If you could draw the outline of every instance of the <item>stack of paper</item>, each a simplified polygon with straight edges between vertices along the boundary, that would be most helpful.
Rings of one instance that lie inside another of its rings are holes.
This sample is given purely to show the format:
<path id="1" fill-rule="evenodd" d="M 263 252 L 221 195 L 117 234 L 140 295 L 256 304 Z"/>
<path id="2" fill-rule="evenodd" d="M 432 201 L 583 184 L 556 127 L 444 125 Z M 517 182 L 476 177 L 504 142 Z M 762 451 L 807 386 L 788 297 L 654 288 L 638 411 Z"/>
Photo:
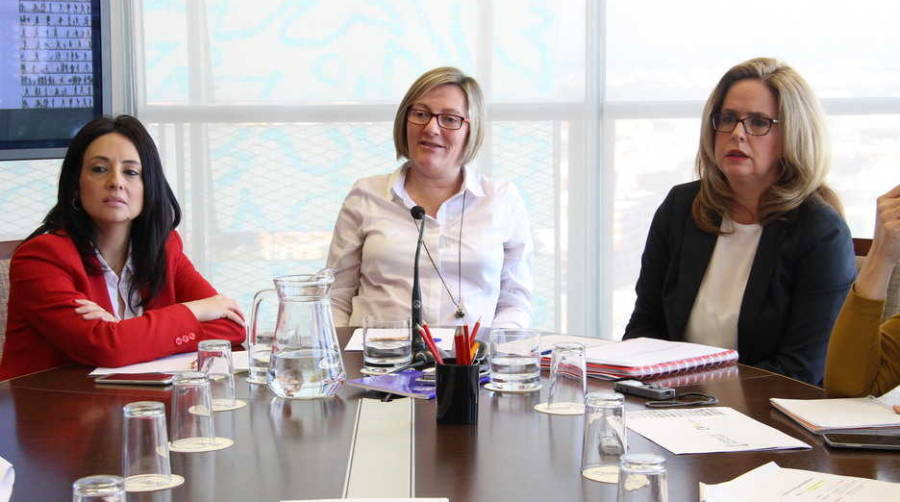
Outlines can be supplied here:
<path id="1" fill-rule="evenodd" d="M 700 484 L 700 502 L 755 502 L 759 501 L 772 502 L 786 501 L 797 502 L 862 502 L 900 500 L 900 484 L 853 477 L 835 475 L 803 470 L 781 468 L 774 462 L 770 462 L 727 482 L 715 485 Z"/>
<path id="2" fill-rule="evenodd" d="M 626 415 L 627 427 L 675 454 L 728 452 L 782 449 L 812 448 L 807 444 L 738 412 L 732 408 L 722 407 L 705 407 L 703 408 L 629 411 Z"/>
<path id="3" fill-rule="evenodd" d="M 776 408 L 786 414 L 808 430 L 817 434 L 836 431 L 846 431 L 858 429 L 887 428 L 893 428 L 900 427 L 900 414 L 895 413 L 890 406 L 871 397 L 849 398 L 807 400 L 770 398 L 770 403 Z"/>
<path id="4" fill-rule="evenodd" d="M 194 364 L 197 359 L 197 352 L 188 352 L 165 357 L 151 361 L 115 368 L 110 368 L 98 367 L 89 374 L 91 376 L 97 376 L 118 373 L 126 373 L 130 374 L 141 373 L 176 373 L 188 371 L 196 371 Z M 232 360 L 234 372 L 249 371 L 248 352 L 245 351 L 232 352 Z"/>

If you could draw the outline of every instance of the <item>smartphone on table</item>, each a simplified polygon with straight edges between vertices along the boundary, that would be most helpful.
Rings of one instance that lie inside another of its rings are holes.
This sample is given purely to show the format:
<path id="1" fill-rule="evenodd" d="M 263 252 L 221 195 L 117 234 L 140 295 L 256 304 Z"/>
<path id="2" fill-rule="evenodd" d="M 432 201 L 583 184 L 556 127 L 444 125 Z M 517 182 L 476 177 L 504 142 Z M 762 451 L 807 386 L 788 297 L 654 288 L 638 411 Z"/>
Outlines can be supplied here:
<path id="1" fill-rule="evenodd" d="M 174 375 L 166 373 L 151 372 L 149 373 L 117 373 L 109 374 L 98 377 L 93 381 L 98 384 L 120 384 L 143 385 L 165 386 L 173 383 Z"/>

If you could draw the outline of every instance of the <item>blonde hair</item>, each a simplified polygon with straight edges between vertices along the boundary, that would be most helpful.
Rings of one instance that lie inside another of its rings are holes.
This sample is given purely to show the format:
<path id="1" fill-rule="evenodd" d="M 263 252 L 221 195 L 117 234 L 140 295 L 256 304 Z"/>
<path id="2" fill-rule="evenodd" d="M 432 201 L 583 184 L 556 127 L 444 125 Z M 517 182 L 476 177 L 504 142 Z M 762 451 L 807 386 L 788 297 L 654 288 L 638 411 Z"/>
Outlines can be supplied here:
<path id="1" fill-rule="evenodd" d="M 732 206 L 734 194 L 725 176 L 716 164 L 714 150 L 716 132 L 712 125 L 712 117 L 719 112 L 728 91 L 733 84 L 741 80 L 756 79 L 768 87 L 778 101 L 778 117 L 780 124 L 771 133 L 782 134 L 782 155 L 778 166 L 780 172 L 776 182 L 764 192 L 760 199 L 758 217 L 761 225 L 774 220 L 799 206 L 811 196 L 825 201 L 842 214 L 841 204 L 837 196 L 824 182 L 830 165 L 830 154 L 823 112 L 820 104 L 807 82 L 791 67 L 773 58 L 754 58 L 739 64 L 728 70 L 711 93 L 703 110 L 699 149 L 696 160 L 696 167 L 700 182 L 700 189 L 692 204 L 692 215 L 699 228 L 710 233 L 721 234 L 720 223 Z"/>
<path id="2" fill-rule="evenodd" d="M 407 111 L 422 95 L 439 86 L 449 84 L 458 86 L 465 96 L 467 105 L 466 115 L 469 122 L 465 145 L 461 157 L 461 164 L 465 165 L 471 162 L 476 156 L 484 138 L 483 123 L 485 119 L 484 101 L 480 87 L 475 79 L 465 74 L 459 69 L 452 67 L 440 67 L 428 71 L 419 77 L 409 89 L 400 104 L 395 117 L 393 133 L 397 159 L 409 158 L 409 147 L 407 139 Z"/>

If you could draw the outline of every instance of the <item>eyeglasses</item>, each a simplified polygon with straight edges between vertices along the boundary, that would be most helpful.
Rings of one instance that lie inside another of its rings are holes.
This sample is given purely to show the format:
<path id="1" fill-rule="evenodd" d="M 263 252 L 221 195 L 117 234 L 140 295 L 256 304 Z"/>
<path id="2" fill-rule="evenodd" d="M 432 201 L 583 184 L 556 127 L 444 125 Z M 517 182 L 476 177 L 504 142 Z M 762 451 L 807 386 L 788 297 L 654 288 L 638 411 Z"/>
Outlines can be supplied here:
<path id="1" fill-rule="evenodd" d="M 744 130 L 747 134 L 755 136 L 763 136 L 769 133 L 774 124 L 780 124 L 779 120 L 761 116 L 749 116 L 739 120 L 733 113 L 717 113 L 712 116 L 712 125 L 714 130 L 721 133 L 732 133 L 739 122 L 743 125 Z"/>
<path id="2" fill-rule="evenodd" d="M 457 130 L 461 128 L 464 123 L 469 123 L 469 120 L 464 117 L 458 115 L 446 113 L 433 113 L 426 110 L 415 108 L 410 108 L 407 113 L 407 119 L 410 123 L 418 125 L 427 125 L 433 117 L 437 117 L 437 122 L 440 128 L 451 130 Z"/>

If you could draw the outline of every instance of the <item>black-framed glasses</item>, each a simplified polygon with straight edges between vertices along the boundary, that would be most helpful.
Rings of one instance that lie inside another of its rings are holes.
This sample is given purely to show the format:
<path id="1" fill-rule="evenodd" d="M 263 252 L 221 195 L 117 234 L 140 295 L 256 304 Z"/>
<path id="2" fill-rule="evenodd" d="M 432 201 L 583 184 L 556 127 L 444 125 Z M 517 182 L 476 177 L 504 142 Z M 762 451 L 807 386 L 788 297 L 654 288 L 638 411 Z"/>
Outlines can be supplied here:
<path id="1" fill-rule="evenodd" d="M 470 121 L 463 116 L 447 113 L 433 113 L 427 110 L 416 108 L 410 108 L 407 112 L 407 120 L 411 123 L 418 125 L 427 125 L 433 117 L 437 117 L 437 123 L 442 129 L 456 130 L 460 129 L 464 123 L 468 123 Z"/>
<path id="2" fill-rule="evenodd" d="M 745 132 L 750 135 L 757 136 L 763 136 L 769 133 L 774 124 L 780 124 L 779 120 L 757 115 L 745 117 L 739 120 L 735 114 L 727 113 L 717 113 L 712 116 L 712 125 L 714 130 L 721 133 L 732 133 L 739 122 L 742 124 Z"/>

